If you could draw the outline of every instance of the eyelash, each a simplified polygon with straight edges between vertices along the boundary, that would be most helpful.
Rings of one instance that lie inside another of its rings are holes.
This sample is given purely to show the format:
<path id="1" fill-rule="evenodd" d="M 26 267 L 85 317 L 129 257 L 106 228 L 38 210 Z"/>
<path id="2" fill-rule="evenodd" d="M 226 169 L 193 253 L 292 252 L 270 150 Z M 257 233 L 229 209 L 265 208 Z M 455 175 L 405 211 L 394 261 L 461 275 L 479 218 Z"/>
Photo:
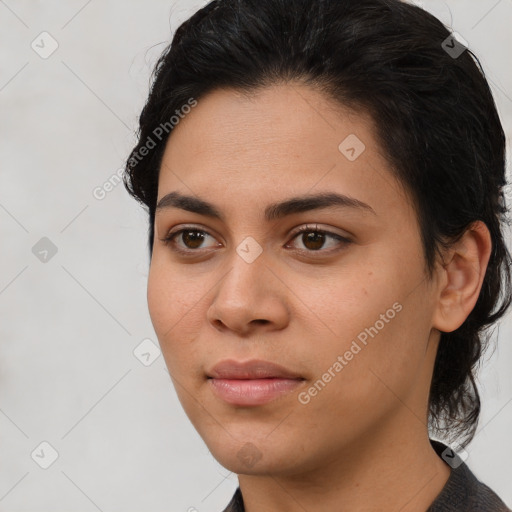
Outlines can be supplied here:
<path id="1" fill-rule="evenodd" d="M 350 239 L 332 232 L 320 229 L 315 226 L 306 225 L 293 233 L 291 240 L 293 240 L 303 233 L 311 232 L 328 236 L 340 242 L 341 248 L 336 248 L 328 250 L 319 249 L 317 250 L 297 249 L 296 251 L 309 254 L 320 253 L 323 255 L 340 250 L 344 247 L 353 242 Z M 160 239 L 166 246 L 170 246 L 173 251 L 186 256 L 190 256 L 194 253 L 199 253 L 202 249 L 185 249 L 179 248 L 173 240 L 185 231 L 199 233 L 211 236 L 207 231 L 192 226 L 188 226 L 174 232 L 170 232 L 166 237 Z"/>

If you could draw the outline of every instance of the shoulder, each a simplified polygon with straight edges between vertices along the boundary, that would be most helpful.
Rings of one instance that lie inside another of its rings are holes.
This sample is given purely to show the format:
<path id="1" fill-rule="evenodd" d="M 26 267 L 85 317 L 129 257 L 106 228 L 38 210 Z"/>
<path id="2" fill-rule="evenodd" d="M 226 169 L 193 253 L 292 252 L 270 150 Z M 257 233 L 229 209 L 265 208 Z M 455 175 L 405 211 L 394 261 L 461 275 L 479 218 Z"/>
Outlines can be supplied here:
<path id="1" fill-rule="evenodd" d="M 235 492 L 231 500 L 227 506 L 222 512 L 244 512 L 244 507 L 241 492 L 239 487 L 238 487 Z"/>
<path id="2" fill-rule="evenodd" d="M 431 440 L 432 445 L 438 455 L 442 456 L 443 453 L 450 452 L 448 455 L 453 459 L 451 474 L 443 489 L 431 506 L 427 512 L 456 512 L 460 511 L 469 512 L 512 512 L 493 490 L 476 478 L 476 477 L 465 463 L 445 445 L 437 441 Z"/>

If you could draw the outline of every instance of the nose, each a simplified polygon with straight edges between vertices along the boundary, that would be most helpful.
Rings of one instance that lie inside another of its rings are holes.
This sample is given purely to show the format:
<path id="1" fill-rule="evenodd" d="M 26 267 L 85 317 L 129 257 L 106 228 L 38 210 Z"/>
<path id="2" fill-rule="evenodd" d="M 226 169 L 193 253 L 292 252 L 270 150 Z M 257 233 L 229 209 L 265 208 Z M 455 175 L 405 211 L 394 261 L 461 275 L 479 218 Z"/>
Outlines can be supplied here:
<path id="1" fill-rule="evenodd" d="M 289 306 L 288 299 L 291 292 L 282 279 L 277 276 L 276 269 L 270 267 L 264 252 L 253 262 L 248 263 L 235 252 L 231 267 L 223 276 L 215 287 L 212 302 L 207 312 L 207 320 L 218 330 L 224 332 L 232 331 L 239 336 L 246 336 L 256 331 L 263 332 L 283 329 L 289 322 Z"/>

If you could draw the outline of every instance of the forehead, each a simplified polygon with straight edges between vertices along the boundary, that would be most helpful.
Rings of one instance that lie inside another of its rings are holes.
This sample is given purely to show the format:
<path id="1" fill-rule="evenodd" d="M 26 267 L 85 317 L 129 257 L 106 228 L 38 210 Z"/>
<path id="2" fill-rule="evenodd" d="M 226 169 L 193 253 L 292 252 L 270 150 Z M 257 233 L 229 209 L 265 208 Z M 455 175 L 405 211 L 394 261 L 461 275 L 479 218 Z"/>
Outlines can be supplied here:
<path id="1" fill-rule="evenodd" d="M 268 203 L 292 196 L 300 196 L 318 191 L 335 191 L 371 204 L 383 210 L 396 203 L 403 191 L 392 173 L 383 152 L 374 135 L 374 127 L 370 116 L 343 107 L 311 87 L 296 83 L 262 88 L 248 95 L 232 89 L 217 89 L 198 101 L 198 105 L 178 123 L 168 140 L 160 169 L 158 200 L 175 189 L 190 195 L 197 195 L 240 207 L 241 202 L 262 210 Z"/>

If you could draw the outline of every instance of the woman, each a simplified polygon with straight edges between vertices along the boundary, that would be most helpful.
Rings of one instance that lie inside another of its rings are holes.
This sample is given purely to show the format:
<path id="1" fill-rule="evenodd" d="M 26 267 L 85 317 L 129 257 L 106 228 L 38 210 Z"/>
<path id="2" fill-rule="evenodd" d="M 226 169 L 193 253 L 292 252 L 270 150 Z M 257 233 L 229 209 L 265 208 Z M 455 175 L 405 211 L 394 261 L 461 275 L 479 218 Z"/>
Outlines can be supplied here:
<path id="1" fill-rule="evenodd" d="M 140 117 L 139 139 L 128 160 L 125 181 L 129 192 L 148 208 L 150 261 L 147 305 L 175 388 L 186 413 L 216 459 L 239 477 L 239 487 L 225 511 L 428 511 L 510 510 L 492 490 L 477 480 L 464 462 L 464 447 L 474 437 L 480 408 L 474 370 L 487 341 L 485 330 L 503 315 L 511 302 L 509 256 L 503 239 L 505 168 L 505 137 L 490 90 L 471 53 L 435 18 L 418 7 L 394 0 L 214 0 L 181 25 L 157 64 L 151 92 Z"/>

